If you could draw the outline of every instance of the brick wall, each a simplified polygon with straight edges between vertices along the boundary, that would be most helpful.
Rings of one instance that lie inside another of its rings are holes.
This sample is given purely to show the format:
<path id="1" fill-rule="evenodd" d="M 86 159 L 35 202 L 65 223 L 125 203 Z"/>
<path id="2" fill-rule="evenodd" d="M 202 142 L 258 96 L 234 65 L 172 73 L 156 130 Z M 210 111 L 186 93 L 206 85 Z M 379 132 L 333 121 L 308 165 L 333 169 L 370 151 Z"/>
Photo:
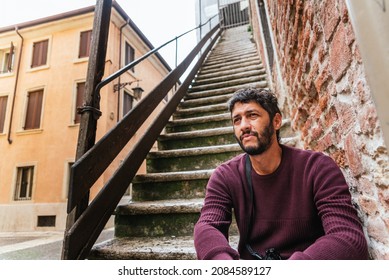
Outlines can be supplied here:
<path id="1" fill-rule="evenodd" d="M 301 143 L 303 147 L 323 152 L 331 156 L 341 168 L 348 182 L 357 208 L 365 228 L 372 258 L 377 259 L 389 259 L 389 175 L 388 156 L 374 102 L 365 77 L 364 68 L 345 2 L 341 0 L 325 0 L 321 1 L 309 0 L 267 0 L 265 5 L 270 25 L 276 59 L 271 70 L 272 87 L 277 93 L 283 105 L 283 111 L 286 116 L 291 118 L 293 129 L 301 135 Z M 251 15 L 255 39 L 259 42 L 264 39 L 258 26 L 258 0 L 251 0 Z M 262 43 L 258 43 L 263 61 L 269 65 L 266 59 Z"/>

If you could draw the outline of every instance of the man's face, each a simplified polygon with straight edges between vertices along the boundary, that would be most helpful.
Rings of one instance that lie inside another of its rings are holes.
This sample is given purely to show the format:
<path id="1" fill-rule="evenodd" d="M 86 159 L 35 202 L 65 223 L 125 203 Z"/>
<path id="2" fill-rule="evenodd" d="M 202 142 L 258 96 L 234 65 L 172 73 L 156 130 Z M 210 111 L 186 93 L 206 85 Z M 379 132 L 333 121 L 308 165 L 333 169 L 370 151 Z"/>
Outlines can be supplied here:
<path id="1" fill-rule="evenodd" d="M 257 155 L 261 154 L 268 149 L 274 140 L 276 139 L 274 127 L 266 110 L 263 109 L 260 105 L 253 101 L 246 103 L 237 102 L 234 106 L 231 114 L 235 137 L 243 150 L 250 155 Z"/>

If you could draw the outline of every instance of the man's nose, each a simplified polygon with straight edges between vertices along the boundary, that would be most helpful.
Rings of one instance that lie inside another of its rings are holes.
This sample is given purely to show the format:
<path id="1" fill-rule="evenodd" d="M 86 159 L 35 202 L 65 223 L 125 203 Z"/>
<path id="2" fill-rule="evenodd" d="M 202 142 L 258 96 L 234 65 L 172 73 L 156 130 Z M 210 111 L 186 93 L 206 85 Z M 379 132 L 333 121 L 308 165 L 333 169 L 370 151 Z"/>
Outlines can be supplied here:
<path id="1" fill-rule="evenodd" d="M 244 131 L 245 131 L 251 128 L 251 124 L 249 120 L 250 119 L 248 119 L 244 117 L 241 120 L 241 130 Z"/>

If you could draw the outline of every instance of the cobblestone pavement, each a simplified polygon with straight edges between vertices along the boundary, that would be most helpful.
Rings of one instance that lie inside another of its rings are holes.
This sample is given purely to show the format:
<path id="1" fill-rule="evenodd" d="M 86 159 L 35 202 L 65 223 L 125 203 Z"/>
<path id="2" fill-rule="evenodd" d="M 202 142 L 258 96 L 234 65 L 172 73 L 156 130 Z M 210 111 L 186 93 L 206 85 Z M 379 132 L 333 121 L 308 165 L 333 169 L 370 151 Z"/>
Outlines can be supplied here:
<path id="1" fill-rule="evenodd" d="M 19 232 L 15 233 L 0 233 L 0 260 L 61 260 L 61 253 L 63 238 L 63 232 Z M 103 231 L 96 243 L 112 238 L 113 238 L 114 234 L 113 228 L 111 228 Z"/>

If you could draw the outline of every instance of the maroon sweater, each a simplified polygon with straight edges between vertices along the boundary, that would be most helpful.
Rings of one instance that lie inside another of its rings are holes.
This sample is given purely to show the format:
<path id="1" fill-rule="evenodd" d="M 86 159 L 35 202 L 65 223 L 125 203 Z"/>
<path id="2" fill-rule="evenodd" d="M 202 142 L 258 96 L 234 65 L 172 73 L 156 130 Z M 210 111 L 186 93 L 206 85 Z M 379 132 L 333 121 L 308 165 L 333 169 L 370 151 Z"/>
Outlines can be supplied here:
<path id="1" fill-rule="evenodd" d="M 351 203 L 351 196 L 343 175 L 338 167 L 331 158 L 321 153 L 300 150 L 282 145 L 282 160 L 280 166 L 271 175 L 259 176 L 253 169 L 252 176 L 255 212 L 249 242 L 253 249 L 262 254 L 269 248 L 274 247 L 284 258 L 291 259 L 368 259 L 367 243 L 357 214 Z M 194 240 L 198 259 L 253 259 L 245 247 L 249 215 L 251 207 L 250 193 L 245 175 L 245 153 L 219 166 L 212 175 L 208 183 L 204 205 L 194 231 Z M 231 223 L 232 211 L 234 211 L 241 238 L 238 247 L 238 252 L 230 247 L 228 240 L 228 230 Z"/>

